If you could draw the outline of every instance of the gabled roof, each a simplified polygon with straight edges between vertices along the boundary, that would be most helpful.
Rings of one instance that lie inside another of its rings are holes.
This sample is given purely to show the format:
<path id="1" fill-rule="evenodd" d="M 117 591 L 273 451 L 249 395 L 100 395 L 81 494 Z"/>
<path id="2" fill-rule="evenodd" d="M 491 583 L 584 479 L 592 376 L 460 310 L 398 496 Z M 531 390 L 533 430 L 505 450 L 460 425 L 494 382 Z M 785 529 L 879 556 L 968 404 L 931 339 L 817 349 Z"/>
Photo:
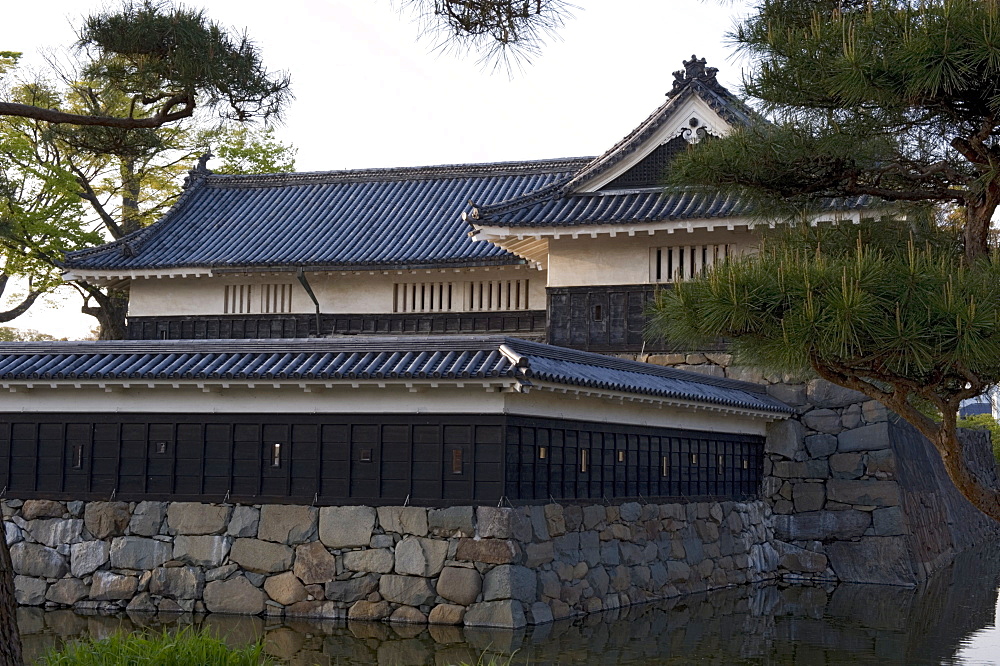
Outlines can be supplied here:
<path id="1" fill-rule="evenodd" d="M 492 244 L 472 242 L 460 217 L 470 198 L 489 202 L 515 197 L 569 176 L 589 161 L 586 157 L 540 161 L 308 173 L 237 176 L 214 175 L 206 171 L 193 170 L 190 185 L 166 216 L 149 227 L 111 244 L 68 254 L 63 265 L 73 273 L 108 270 L 120 271 L 182 267 L 229 267 L 266 268 L 289 267 L 352 269 L 435 267 L 523 263 L 521 259 Z"/>
<path id="2" fill-rule="evenodd" d="M 491 336 L 377 337 L 275 340 L 152 341 L 0 343 L 0 384 L 7 386 L 35 384 L 97 382 L 154 382 L 322 381 L 449 380 L 504 378 L 528 388 L 543 384 L 648 396 L 700 405 L 754 411 L 781 418 L 794 410 L 768 395 L 761 385 L 718 378 L 507 337 Z"/>
<path id="3" fill-rule="evenodd" d="M 685 68 L 674 73 L 674 85 L 665 103 L 617 144 L 572 175 L 545 187 L 503 201 L 491 203 L 472 200 L 476 205 L 468 219 L 477 226 L 555 226 L 575 223 L 579 224 L 742 215 L 748 207 L 740 201 L 683 190 L 665 192 L 660 184 L 643 190 L 627 190 L 595 191 L 589 186 L 641 151 L 648 153 L 656 149 L 659 142 L 653 142 L 668 124 L 677 126 L 674 135 L 660 139 L 690 135 L 694 143 L 711 130 L 718 134 L 725 128 L 709 128 L 704 118 L 690 120 L 701 124 L 687 125 L 689 118 L 678 115 L 688 101 L 695 97 L 705 104 L 729 126 L 748 125 L 759 116 L 716 80 L 717 69 L 705 67 L 705 60 L 693 57 L 684 63 Z M 591 217 L 574 221 L 574 216 L 583 211 Z"/>

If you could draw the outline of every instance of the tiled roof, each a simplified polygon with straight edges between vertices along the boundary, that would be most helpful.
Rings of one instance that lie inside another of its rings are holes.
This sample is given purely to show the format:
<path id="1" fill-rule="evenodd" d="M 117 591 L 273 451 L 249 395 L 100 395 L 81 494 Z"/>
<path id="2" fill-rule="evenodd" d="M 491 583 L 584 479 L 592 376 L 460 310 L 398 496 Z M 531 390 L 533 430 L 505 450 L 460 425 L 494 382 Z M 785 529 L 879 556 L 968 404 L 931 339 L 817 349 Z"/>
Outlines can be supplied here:
<path id="1" fill-rule="evenodd" d="M 311 267 L 363 268 L 521 263 L 520 259 L 493 245 L 471 241 L 460 217 L 470 198 L 482 201 L 500 201 L 568 177 L 589 161 L 586 157 L 545 161 L 250 176 L 202 175 L 196 178 L 168 214 L 154 225 L 113 243 L 67 255 L 64 266 L 73 270 L 130 270 L 184 267 Z"/>
<path id="2" fill-rule="evenodd" d="M 616 208 L 617 216 L 599 221 L 616 222 L 630 220 L 629 211 L 637 208 L 651 219 L 670 219 L 701 217 L 706 210 L 710 217 L 741 214 L 747 207 L 736 200 L 721 200 L 717 197 L 697 195 L 695 200 L 688 194 L 672 194 L 662 197 L 662 187 L 638 194 L 612 191 L 594 194 L 608 198 L 600 204 L 578 201 L 579 189 L 588 182 L 613 168 L 642 147 L 662 126 L 673 118 L 678 107 L 691 96 L 698 96 L 731 125 L 748 125 L 758 117 L 740 100 L 714 81 L 713 75 L 710 79 L 700 78 L 685 78 L 679 88 L 668 94 L 668 100 L 634 130 L 602 155 L 595 158 L 573 175 L 544 187 L 503 201 L 481 202 L 476 200 L 475 223 L 489 226 L 519 225 L 519 221 L 555 208 L 564 221 L 536 221 L 537 224 L 568 224 L 568 216 L 585 207 L 591 216 L 609 208 Z M 671 218 L 655 217 L 658 211 L 674 211 Z M 666 202 L 658 207 L 657 198 L 665 198 Z"/>
<path id="3" fill-rule="evenodd" d="M 723 379 L 512 338 L 492 336 L 391 337 L 372 337 L 278 340 L 152 341 L 0 343 L 0 382 L 7 384 L 76 381 L 140 381 L 367 380 L 476 379 L 505 378 L 528 385 L 540 382 L 652 396 L 778 414 L 792 413 L 791 409 L 754 384 Z"/>
<path id="4" fill-rule="evenodd" d="M 670 220 L 707 219 L 747 216 L 753 213 L 750 204 L 737 196 L 693 188 L 676 188 L 668 190 L 658 189 L 647 190 L 583 193 L 539 201 L 526 202 L 523 206 L 507 208 L 475 221 L 476 226 L 521 227 L 580 226 L 621 223 L 639 223 Z M 823 205 L 826 211 L 851 210 L 867 207 L 874 201 L 871 197 L 864 197 L 830 199 Z"/>

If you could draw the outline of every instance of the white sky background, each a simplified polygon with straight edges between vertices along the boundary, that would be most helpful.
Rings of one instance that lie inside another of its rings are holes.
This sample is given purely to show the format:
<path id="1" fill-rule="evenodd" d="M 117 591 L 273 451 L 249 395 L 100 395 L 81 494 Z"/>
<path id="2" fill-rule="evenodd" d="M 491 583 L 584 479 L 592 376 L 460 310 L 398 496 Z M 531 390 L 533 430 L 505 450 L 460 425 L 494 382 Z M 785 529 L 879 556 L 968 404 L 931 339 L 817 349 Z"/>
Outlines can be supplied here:
<path id="1" fill-rule="evenodd" d="M 728 0 L 575 0 L 580 8 L 544 53 L 513 76 L 479 65 L 474 56 L 432 52 L 433 41 L 419 38 L 419 27 L 390 0 L 209 0 L 191 5 L 205 7 L 209 17 L 221 24 L 249 34 L 260 47 L 268 68 L 289 71 L 296 96 L 278 133 L 281 140 L 298 147 L 296 170 L 308 171 L 553 158 L 601 154 L 660 106 L 682 61 L 695 53 L 720 69 L 719 80 L 735 91 L 741 79 L 741 66 L 724 38 L 738 16 L 746 13 L 745 2 Z M 43 68 L 38 50 L 71 45 L 80 17 L 108 4 L 98 0 L 48 0 L 41 4 L 23 1 L 6 3 L 0 28 L 0 50 L 24 51 L 27 65 Z M 67 288 L 63 298 L 6 324 L 71 337 L 84 336 L 97 321 L 79 313 L 80 298 Z"/>

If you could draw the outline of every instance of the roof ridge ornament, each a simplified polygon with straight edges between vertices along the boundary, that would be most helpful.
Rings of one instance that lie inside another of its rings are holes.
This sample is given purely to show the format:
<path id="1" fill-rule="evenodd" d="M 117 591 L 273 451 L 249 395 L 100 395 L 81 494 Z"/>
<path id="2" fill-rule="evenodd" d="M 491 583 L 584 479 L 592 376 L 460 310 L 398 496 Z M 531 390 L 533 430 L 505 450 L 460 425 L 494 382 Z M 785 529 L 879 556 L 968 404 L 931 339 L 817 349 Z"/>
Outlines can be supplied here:
<path id="1" fill-rule="evenodd" d="M 213 173 L 207 166 L 208 161 L 215 156 L 209 147 L 206 152 L 201 155 L 198 159 L 196 166 L 189 171 L 183 183 L 183 188 L 186 189 L 202 178 Z"/>
<path id="2" fill-rule="evenodd" d="M 691 59 L 682 61 L 684 69 L 673 72 L 674 79 L 672 88 L 665 96 L 672 97 L 678 95 L 691 82 L 697 80 L 717 91 L 723 89 L 716 79 L 718 68 L 706 67 L 706 59 L 692 54 Z"/>

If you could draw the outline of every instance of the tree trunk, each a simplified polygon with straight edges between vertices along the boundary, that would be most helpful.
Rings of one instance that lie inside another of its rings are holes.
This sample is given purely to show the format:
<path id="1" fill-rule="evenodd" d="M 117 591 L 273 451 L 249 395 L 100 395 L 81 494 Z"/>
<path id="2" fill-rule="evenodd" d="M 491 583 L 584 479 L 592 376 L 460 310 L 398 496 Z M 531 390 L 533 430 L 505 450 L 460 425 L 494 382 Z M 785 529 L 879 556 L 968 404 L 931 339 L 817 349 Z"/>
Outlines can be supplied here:
<path id="1" fill-rule="evenodd" d="M 93 316 L 98 320 L 100 327 L 98 340 L 124 340 L 127 336 L 126 319 L 128 304 L 128 292 L 124 290 L 116 290 L 105 293 L 87 284 L 86 289 L 90 297 L 98 303 L 96 307 L 85 304 L 81 309 L 83 313 Z"/>
<path id="2" fill-rule="evenodd" d="M 0 666 L 24 666 L 21 644 L 16 618 L 17 606 L 14 591 L 14 576 L 12 563 L 5 537 L 5 532 L 0 529 Z"/>
<path id="3" fill-rule="evenodd" d="M 983 486 L 968 467 L 962 444 L 954 428 L 942 427 L 937 436 L 930 439 L 940 455 L 946 471 L 949 477 L 959 491 L 971 504 L 984 513 L 995 520 L 1000 521 L 1000 490 Z"/>

